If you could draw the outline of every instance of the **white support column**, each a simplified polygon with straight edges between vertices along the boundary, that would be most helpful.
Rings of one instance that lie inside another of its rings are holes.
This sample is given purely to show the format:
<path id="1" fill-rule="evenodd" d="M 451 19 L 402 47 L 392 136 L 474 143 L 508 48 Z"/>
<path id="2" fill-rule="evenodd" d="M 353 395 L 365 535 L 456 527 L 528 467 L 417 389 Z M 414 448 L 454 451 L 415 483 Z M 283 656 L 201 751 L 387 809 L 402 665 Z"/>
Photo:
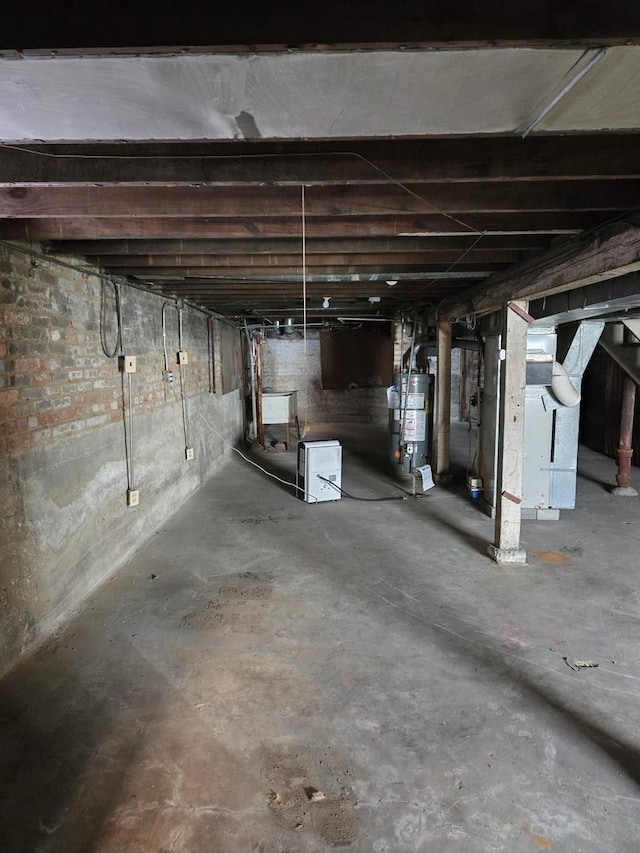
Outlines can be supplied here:
<path id="1" fill-rule="evenodd" d="M 450 320 L 439 320 L 437 326 L 437 356 L 436 431 L 436 464 L 435 468 L 436 480 L 440 484 L 450 482 L 451 478 L 450 467 L 450 420 L 451 398 L 451 341 L 452 333 Z"/>
<path id="2" fill-rule="evenodd" d="M 526 380 L 526 340 L 528 324 L 527 301 L 512 301 L 507 304 L 503 326 L 500 380 L 500 402 L 495 529 L 494 544 L 489 546 L 489 554 L 497 563 L 526 563 L 526 552 L 520 548 L 522 482 L 524 443 L 524 423 Z"/>

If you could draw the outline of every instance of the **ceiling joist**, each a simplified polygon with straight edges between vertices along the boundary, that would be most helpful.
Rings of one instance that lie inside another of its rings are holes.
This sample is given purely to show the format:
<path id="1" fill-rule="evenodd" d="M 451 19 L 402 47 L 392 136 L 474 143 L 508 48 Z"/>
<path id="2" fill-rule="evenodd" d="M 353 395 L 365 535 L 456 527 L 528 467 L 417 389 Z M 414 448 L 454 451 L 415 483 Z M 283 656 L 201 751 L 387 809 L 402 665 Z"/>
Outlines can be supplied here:
<path id="1" fill-rule="evenodd" d="M 0 237 L 7 239 L 42 240 L 53 241 L 62 240 L 155 239 L 244 239 L 301 238 L 302 230 L 300 218 L 273 215 L 257 218 L 235 216 L 217 217 L 206 215 L 199 217 L 154 217 L 116 216 L 100 218 L 93 209 L 91 215 L 61 218 L 53 213 L 48 217 L 12 219 L 0 219 Z M 511 235 L 568 235 L 577 234 L 602 222 L 604 216 L 595 212 L 550 212 L 465 214 L 463 224 L 442 214 L 415 215 L 405 214 L 370 216 L 310 217 L 306 224 L 306 238 L 348 238 L 465 235 L 481 233 L 488 236 Z"/>
<path id="2" fill-rule="evenodd" d="M 573 137 L 559 136 L 519 138 L 500 137 L 437 139 L 395 139 L 382 142 L 350 141 L 342 143 L 253 143 L 249 152 L 236 143 L 179 144 L 139 143 L 125 148 L 121 145 L 33 145 L 29 151 L 0 146 L 0 187 L 25 186 L 192 186 L 294 186 L 380 184 L 400 183 L 483 182 L 623 179 L 640 178 L 636 135 L 602 136 Z"/>
<path id="3" fill-rule="evenodd" d="M 549 253 L 519 267 L 492 277 L 481 287 L 467 294 L 465 304 L 458 304 L 446 311 L 448 316 L 456 316 L 471 303 L 476 313 L 486 313 L 500 308 L 507 302 L 515 299 L 524 300 L 538 299 L 614 279 L 640 270 L 640 227 L 633 225 L 611 235 L 597 234 L 581 245 L 577 245 L 569 252 L 563 250 Z"/>
<path id="4" fill-rule="evenodd" d="M 533 17 L 524 6 L 467 3 L 453 26 L 448 3 L 381 4 L 370 0 L 362 10 L 342 4 L 332 18 L 323 4 L 307 20 L 298 9 L 254 17 L 246 7 L 215 12 L 221 47 L 174 49 L 198 12 L 169 18 L 177 41 L 152 43 L 152 48 L 100 50 L 110 30 L 74 50 L 73 20 L 66 20 L 61 53 L 42 50 L 0 52 L 0 240 L 44 242 L 48 253 L 142 282 L 161 293 L 188 298 L 229 317 L 260 318 L 271 310 L 292 317 L 308 308 L 316 320 L 346 311 L 378 317 L 437 303 L 489 310 L 508 299 L 561 291 L 638 268 L 633 242 L 593 244 L 588 233 L 613 221 L 631 222 L 640 198 L 640 160 L 637 156 L 640 72 L 640 12 L 620 0 L 606 4 L 585 0 L 578 13 L 560 0 L 538 2 Z M 249 39 L 237 50 L 238 34 L 252 32 L 259 17 L 261 31 L 298 36 L 283 43 Z M 135 4 L 127 4 L 117 31 L 136 34 Z M 312 32 L 328 35 L 324 43 L 305 38 Z M 303 305 L 303 268 L 308 305 Z M 29 16 L 36 33 L 42 22 Z"/>
<path id="5" fill-rule="evenodd" d="M 305 196 L 305 213 L 307 217 L 328 217 L 375 216 L 407 213 L 420 214 L 444 212 L 448 215 L 482 213 L 595 211 L 618 212 L 634 207 L 640 197 L 640 179 L 629 180 L 569 182 L 510 182 L 505 185 L 469 183 L 416 184 L 411 193 L 398 186 L 315 187 L 307 190 Z M 264 216 L 301 217 L 301 193 L 299 188 L 271 187 L 254 188 L 184 187 L 119 187 L 20 187 L 0 189 L 0 218 L 126 217 L 203 216 L 211 218 L 237 216 L 259 218 Z M 466 224 L 463 217 L 458 225 L 464 228 Z"/>

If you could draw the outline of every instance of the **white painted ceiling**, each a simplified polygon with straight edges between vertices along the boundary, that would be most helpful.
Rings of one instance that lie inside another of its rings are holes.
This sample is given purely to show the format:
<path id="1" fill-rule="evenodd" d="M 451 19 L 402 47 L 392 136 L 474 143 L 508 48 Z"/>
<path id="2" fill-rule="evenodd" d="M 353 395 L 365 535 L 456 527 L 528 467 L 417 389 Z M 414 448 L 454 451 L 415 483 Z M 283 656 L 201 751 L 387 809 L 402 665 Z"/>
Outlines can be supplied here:
<path id="1" fill-rule="evenodd" d="M 317 139 L 496 134 L 516 133 L 540 116 L 559 94 L 568 89 L 537 127 L 536 132 L 634 130 L 640 126 L 640 46 L 609 47 L 577 83 L 578 72 L 597 53 L 576 48 L 493 48 L 448 50 L 293 51 L 284 53 L 114 56 L 28 56 L 0 58 L 0 140 L 6 143 L 156 140 Z"/>

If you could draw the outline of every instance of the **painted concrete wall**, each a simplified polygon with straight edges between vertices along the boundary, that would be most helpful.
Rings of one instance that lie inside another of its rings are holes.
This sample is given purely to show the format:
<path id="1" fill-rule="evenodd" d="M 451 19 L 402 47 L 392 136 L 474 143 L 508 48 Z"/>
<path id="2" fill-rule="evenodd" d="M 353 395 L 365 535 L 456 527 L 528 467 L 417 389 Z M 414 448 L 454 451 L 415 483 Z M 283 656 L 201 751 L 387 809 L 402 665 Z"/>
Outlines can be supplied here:
<path id="1" fill-rule="evenodd" d="M 221 436 L 233 444 L 242 434 L 239 392 L 223 395 L 212 390 L 221 388 L 218 345 L 220 331 L 214 327 L 212 348 L 206 316 L 188 307 L 184 312 L 184 344 L 190 359 L 185 369 L 191 445 L 195 451 L 195 461 L 186 462 L 180 383 L 163 382 L 162 298 L 124 286 L 122 293 L 122 321 L 125 350 L 138 358 L 138 371 L 133 377 L 135 486 L 140 490 L 140 506 L 126 507 L 127 474 L 124 423 L 126 392 L 116 360 L 105 357 L 100 337 L 111 350 L 117 338 L 114 289 L 95 277 L 69 271 L 47 262 L 32 263 L 28 256 L 0 248 L 0 609 L 2 616 L 0 639 L 0 672 L 9 668 L 18 656 L 48 635 L 214 472 L 226 455 Z M 167 347 L 176 377 L 175 353 L 178 349 L 177 313 L 173 307 L 167 310 Z"/>
<path id="2" fill-rule="evenodd" d="M 342 390 L 323 390 L 322 385 L 319 331 L 312 330 L 308 333 L 305 358 L 304 340 L 298 335 L 290 336 L 267 337 L 263 346 L 263 386 L 265 390 L 284 391 L 297 390 L 300 423 L 363 422 L 387 422 L 388 414 L 385 388 L 354 388 Z"/>

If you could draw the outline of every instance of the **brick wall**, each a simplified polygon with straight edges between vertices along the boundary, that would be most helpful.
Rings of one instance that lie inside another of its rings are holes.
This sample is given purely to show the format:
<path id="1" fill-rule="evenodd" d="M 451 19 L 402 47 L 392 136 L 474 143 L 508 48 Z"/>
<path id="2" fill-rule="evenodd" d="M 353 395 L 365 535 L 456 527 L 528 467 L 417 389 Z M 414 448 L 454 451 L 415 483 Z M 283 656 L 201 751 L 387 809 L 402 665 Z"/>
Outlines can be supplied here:
<path id="1" fill-rule="evenodd" d="M 106 358 L 101 344 L 113 348 L 117 338 L 114 286 L 95 277 L 65 271 L 63 280 L 54 265 L 30 261 L 28 256 L 0 251 L 0 451 L 17 450 L 52 441 L 80 430 L 94 429 L 123 419 L 122 383 L 116 360 Z M 180 398 L 180 385 L 162 382 L 163 352 L 161 325 L 161 299 L 125 286 L 121 297 L 123 340 L 126 351 L 137 356 L 138 370 L 134 379 L 134 410 L 145 414 Z M 187 393 L 191 396 L 209 391 L 212 385 L 206 316 L 187 307 L 184 312 L 184 345 L 190 355 Z M 167 349 L 177 378 L 176 355 L 178 348 L 178 320 L 175 308 L 166 311 Z"/>
<path id="2" fill-rule="evenodd" d="M 298 390 L 298 407 L 301 424 L 306 420 L 311 423 L 352 422 L 386 422 L 388 415 L 385 388 L 352 388 L 339 391 L 323 390 L 322 385 L 319 331 L 312 330 L 308 333 L 306 359 L 303 339 L 299 335 L 289 336 L 267 337 L 263 346 L 263 388 L 278 391 Z"/>
<path id="3" fill-rule="evenodd" d="M 5 669 L 22 652 L 38 642 L 87 597 L 91 590 L 111 574 L 146 537 L 214 472 L 226 454 L 222 439 L 234 444 L 243 432 L 239 393 L 212 393 L 221 387 L 218 321 L 213 324 L 213 363 L 208 317 L 187 306 L 183 313 L 183 346 L 190 360 L 184 371 L 193 461 L 186 461 L 181 389 L 176 358 L 178 347 L 178 315 L 172 302 L 166 310 L 167 351 L 176 380 L 170 385 L 162 377 L 164 363 L 161 315 L 163 298 L 123 285 L 121 302 L 123 341 L 126 352 L 137 357 L 137 371 L 133 376 L 134 460 L 140 507 L 126 507 L 128 479 L 125 436 L 128 390 L 115 358 L 107 358 L 102 347 L 112 350 L 117 340 L 115 292 L 111 283 L 0 247 L 0 605 L 3 609 L 3 631 L 0 637 L 0 670 Z"/>

